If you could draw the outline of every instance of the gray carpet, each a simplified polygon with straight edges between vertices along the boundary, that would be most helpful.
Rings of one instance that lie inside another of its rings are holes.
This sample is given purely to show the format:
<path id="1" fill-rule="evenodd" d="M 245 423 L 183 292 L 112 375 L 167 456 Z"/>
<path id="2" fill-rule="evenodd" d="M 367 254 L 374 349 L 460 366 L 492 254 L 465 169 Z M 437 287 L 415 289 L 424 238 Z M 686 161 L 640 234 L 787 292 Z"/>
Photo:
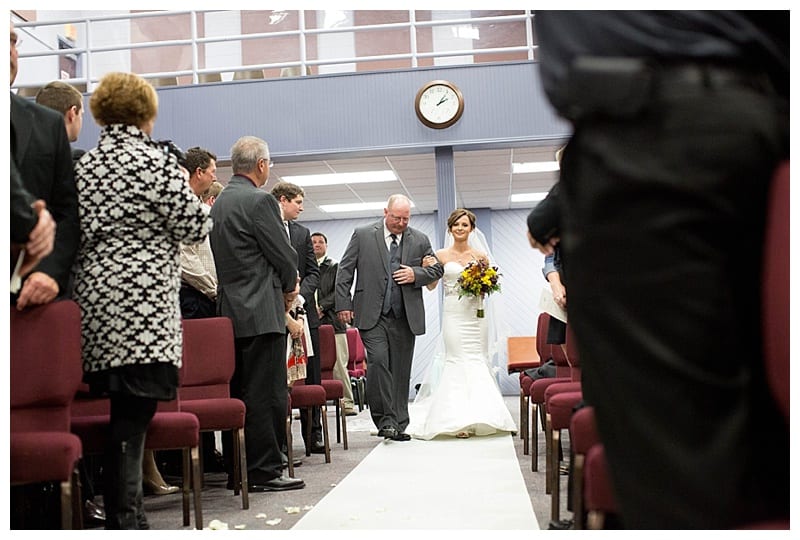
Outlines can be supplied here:
<path id="1" fill-rule="evenodd" d="M 293 422 L 294 449 L 296 456 L 302 456 L 303 464 L 295 470 L 295 476 L 304 480 L 307 486 L 301 490 L 278 493 L 250 493 L 250 510 L 241 510 L 241 499 L 225 488 L 226 477 L 224 473 L 206 474 L 202 497 L 204 525 L 207 529 L 214 519 L 231 529 L 258 530 L 290 530 L 307 515 L 311 517 L 314 507 L 348 476 L 383 441 L 369 433 L 375 429 L 366 409 L 357 416 L 347 418 L 349 450 L 343 450 L 341 443 L 335 443 L 335 425 L 332 409 L 329 413 L 329 428 L 332 439 L 331 463 L 325 464 L 323 455 L 304 456 L 298 421 Z M 550 515 L 550 496 L 544 494 L 544 443 L 540 432 L 540 444 L 539 473 L 531 472 L 530 455 L 522 455 L 522 441 L 518 435 L 513 437 L 513 454 L 509 451 L 505 458 L 513 461 L 516 457 L 523 484 L 530 498 L 530 505 L 540 528 L 547 529 Z M 151 528 L 166 530 L 190 529 L 182 526 L 181 497 L 176 494 L 159 497 L 151 496 L 145 497 L 145 508 Z M 385 508 L 372 505 L 368 495 L 354 490 L 341 500 L 343 514 L 349 516 L 366 508 Z M 519 401 L 517 396 L 505 396 L 506 404 L 518 424 Z M 562 518 L 569 517 L 566 507 L 566 476 L 562 476 Z M 508 528 L 486 521 L 485 529 Z M 391 443 L 395 445 L 424 443 L 424 441 L 412 441 L 408 443 Z M 473 439 L 454 441 L 472 445 Z M 392 529 L 391 520 L 386 520 L 386 527 L 374 527 Z M 471 473 L 464 470 L 465 479 Z M 192 510 L 192 525 L 195 516 Z M 167 476 L 170 481 L 178 480 Z"/>

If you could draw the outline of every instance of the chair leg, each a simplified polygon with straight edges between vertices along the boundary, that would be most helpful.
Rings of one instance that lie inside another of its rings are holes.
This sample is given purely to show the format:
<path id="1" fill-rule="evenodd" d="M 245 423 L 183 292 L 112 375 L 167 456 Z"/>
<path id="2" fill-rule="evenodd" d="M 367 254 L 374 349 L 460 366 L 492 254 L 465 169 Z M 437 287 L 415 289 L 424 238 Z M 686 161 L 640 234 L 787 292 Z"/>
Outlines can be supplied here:
<path id="1" fill-rule="evenodd" d="M 341 434 L 340 423 L 339 419 L 343 412 L 340 406 L 340 400 L 334 400 L 335 409 L 336 429 L 336 442 L 339 443 L 341 442 Z"/>
<path id="2" fill-rule="evenodd" d="M 342 433 L 343 449 L 346 450 L 348 449 L 348 444 L 346 424 L 346 415 L 344 411 L 344 398 L 339 399 L 339 406 L 336 408 L 339 410 L 340 416 Z"/>
<path id="3" fill-rule="evenodd" d="M 183 526 L 189 526 L 190 522 L 190 505 L 192 481 L 191 476 L 192 472 L 191 465 L 191 454 L 189 448 L 182 448 L 182 504 Z"/>
<path id="4" fill-rule="evenodd" d="M 201 500 L 201 475 L 199 453 L 199 447 L 194 447 L 182 449 L 183 455 L 183 508 L 184 526 L 190 525 L 190 511 L 189 507 L 190 497 L 189 491 L 192 491 L 195 513 L 195 527 L 198 531 L 203 529 L 202 505 Z"/>
<path id="5" fill-rule="evenodd" d="M 549 443 L 550 439 L 550 414 L 545 415 L 544 429 L 545 435 L 545 494 L 551 494 L 552 486 L 552 481 L 550 468 L 551 454 L 552 449 Z"/>
<path id="6" fill-rule="evenodd" d="M 234 431 L 233 435 L 235 452 L 234 459 L 236 459 L 239 472 L 238 476 L 240 481 L 242 494 L 242 508 L 245 510 L 249 509 L 249 489 L 247 471 L 245 437 L 244 428 L 239 428 Z M 290 455 L 289 459 L 290 467 L 292 463 L 292 459 Z M 291 437 L 288 442 L 291 445 Z M 291 446 L 289 446 L 290 451 L 291 453 Z"/>
<path id="7" fill-rule="evenodd" d="M 72 528 L 76 530 L 83 530 L 83 502 L 82 489 L 80 479 L 80 473 L 77 466 L 73 471 L 71 481 L 72 493 L 70 505 L 71 505 L 71 516 Z"/>
<path id="8" fill-rule="evenodd" d="M 325 463 L 331 463 L 330 450 L 330 442 L 328 426 L 327 417 L 327 407 L 324 403 L 321 407 L 321 413 L 324 444 L 325 448 Z"/>
<path id="9" fill-rule="evenodd" d="M 68 481 L 60 482 L 60 499 L 61 521 L 61 530 L 67 530 L 72 529 L 74 525 L 73 520 L 73 493 L 72 478 Z"/>
<path id="10" fill-rule="evenodd" d="M 305 438 L 306 457 L 311 456 L 312 435 L 312 429 L 313 407 L 308 407 L 300 414 L 306 414 L 306 419 Z"/>
<path id="11" fill-rule="evenodd" d="M 529 396 L 524 394 L 523 390 L 520 390 L 520 426 L 521 435 L 523 438 L 523 454 L 528 455 L 530 450 L 529 447 L 528 411 L 529 405 Z"/>
<path id="12" fill-rule="evenodd" d="M 592 510 L 588 513 L 587 522 L 587 528 L 593 530 L 602 530 L 604 527 L 604 520 L 605 514 L 601 511 Z"/>
<path id="13" fill-rule="evenodd" d="M 559 455 L 560 439 L 560 430 L 552 428 L 552 422 L 548 416 L 548 420 L 551 426 L 550 447 L 550 461 L 548 464 L 548 472 L 551 478 L 551 519 L 557 523 L 560 519 L 560 463 Z"/>
<path id="14" fill-rule="evenodd" d="M 291 426 L 292 418 L 291 410 L 286 418 L 285 427 L 287 446 L 288 474 L 290 478 L 294 478 L 294 466 L 293 464 L 294 460 L 292 428 Z"/>
<path id="15" fill-rule="evenodd" d="M 584 529 L 583 502 L 583 477 L 585 454 L 575 454 L 573 466 L 573 478 L 572 503 L 573 509 L 574 529 L 579 530 Z"/>
<path id="16" fill-rule="evenodd" d="M 531 446 L 531 456 L 532 472 L 539 472 L 538 462 L 539 455 L 538 448 L 538 432 L 539 428 L 538 409 L 538 405 L 534 402 L 531 401 L 531 408 L 530 427 L 532 443 Z"/>

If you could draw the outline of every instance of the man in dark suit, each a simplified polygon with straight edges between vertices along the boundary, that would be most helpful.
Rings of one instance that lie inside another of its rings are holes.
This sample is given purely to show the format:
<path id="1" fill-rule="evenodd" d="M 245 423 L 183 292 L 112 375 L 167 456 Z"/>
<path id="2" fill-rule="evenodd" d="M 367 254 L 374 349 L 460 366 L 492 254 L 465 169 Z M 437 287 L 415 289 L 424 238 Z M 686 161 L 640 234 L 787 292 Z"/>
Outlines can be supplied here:
<path id="1" fill-rule="evenodd" d="M 408 401 L 410 374 L 416 335 L 425 333 L 425 314 L 421 288 L 443 276 L 443 266 L 438 263 L 422 268 L 422 258 L 433 253 L 428 237 L 420 231 L 409 227 L 411 201 L 406 196 L 397 194 L 390 197 L 384 210 L 384 218 L 376 223 L 356 228 L 339 265 L 336 283 L 336 311 L 341 322 L 352 323 L 359 329 L 369 362 L 369 373 L 366 392 L 372 418 L 379 430 L 378 435 L 388 439 L 403 441 L 411 439 L 404 431 L 409 422 Z M 355 294 L 350 296 L 354 278 L 356 278 Z"/>
<path id="2" fill-rule="evenodd" d="M 302 480 L 284 477 L 281 444 L 284 438 L 287 409 L 287 388 L 285 312 L 298 293 L 297 253 L 290 245 L 282 224 L 279 204 L 272 195 L 260 189 L 269 178 L 269 150 L 266 142 L 254 136 L 246 136 L 239 139 L 231 149 L 232 178 L 210 211 L 214 224 L 210 237 L 218 278 L 218 314 L 232 319 L 235 334 L 236 366 L 231 383 L 231 395 L 242 399 L 246 406 L 245 431 L 249 489 L 256 492 L 300 489 L 306 486 Z M 232 455 L 226 447 L 225 455 Z"/>
<path id="3" fill-rule="evenodd" d="M 315 294 L 319 285 L 319 270 L 311 241 L 309 229 L 295 221 L 303 210 L 304 191 L 300 186 L 287 182 L 279 182 L 272 188 L 271 193 L 278 201 L 281 207 L 285 227 L 288 231 L 289 241 L 297 253 L 297 265 L 300 278 L 300 293 L 304 300 L 305 322 L 308 326 L 314 354 L 307 357 L 307 376 L 305 380 L 307 384 L 320 385 L 321 379 L 319 340 L 319 327 L 320 323 L 317 311 Z M 321 454 L 326 452 L 322 439 L 322 429 L 319 407 L 314 407 L 312 417 L 311 441 L 305 441 L 313 453 Z M 302 435 L 306 437 L 306 415 L 301 415 Z"/>
<path id="4" fill-rule="evenodd" d="M 334 327 L 336 346 L 336 363 L 333 370 L 334 378 L 341 381 L 344 387 L 344 411 L 347 416 L 353 416 L 357 414 L 354 407 L 353 391 L 349 374 L 347 370 L 349 359 L 349 350 L 347 338 L 347 326 L 338 319 L 335 309 L 335 285 L 339 262 L 327 256 L 327 238 L 322 232 L 315 232 L 310 235 L 318 265 L 319 265 L 320 279 L 317 295 L 317 312 L 321 324 L 330 324 Z"/>
<path id="5" fill-rule="evenodd" d="M 54 111 L 31 102 L 12 93 L 10 107 L 11 131 L 11 152 L 15 159 L 24 186 L 35 198 L 44 200 L 57 226 L 53 251 L 39 263 L 35 270 L 26 277 L 18 296 L 12 299 L 20 310 L 31 305 L 44 304 L 53 301 L 56 297 L 67 295 L 72 265 L 79 245 L 79 232 L 77 208 L 77 193 L 74 180 L 70 147 L 62 116 Z M 12 23 L 10 27 L 11 43 L 10 85 L 14 82 L 18 70 L 17 35 Z"/>

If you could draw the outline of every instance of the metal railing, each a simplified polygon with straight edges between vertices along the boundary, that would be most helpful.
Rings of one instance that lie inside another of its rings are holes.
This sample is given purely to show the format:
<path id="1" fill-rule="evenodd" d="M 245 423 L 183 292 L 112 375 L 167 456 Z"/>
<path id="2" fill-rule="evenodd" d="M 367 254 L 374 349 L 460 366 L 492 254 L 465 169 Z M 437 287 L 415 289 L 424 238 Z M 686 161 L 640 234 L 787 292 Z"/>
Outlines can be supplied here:
<path id="1" fill-rule="evenodd" d="M 149 79 L 191 77 L 191 84 L 200 84 L 203 75 L 241 72 L 255 70 L 280 70 L 294 68 L 298 77 L 306 75 L 312 67 L 339 66 L 353 64 L 353 70 L 375 62 L 408 61 L 406 67 L 415 68 L 420 66 L 420 60 L 464 57 L 466 63 L 474 62 L 474 58 L 487 57 L 491 55 L 516 55 L 521 59 L 533 60 L 536 47 L 532 25 L 533 11 L 527 10 L 517 14 L 434 20 L 417 20 L 417 11 L 408 10 L 408 21 L 326 28 L 305 28 L 306 11 L 296 10 L 298 24 L 296 29 L 271 32 L 244 33 L 209 36 L 200 36 L 198 32 L 198 18 L 200 14 L 225 13 L 219 10 L 187 11 L 161 11 L 15 22 L 15 26 L 23 39 L 39 44 L 41 50 L 31 51 L 19 50 L 21 62 L 31 58 L 68 57 L 80 62 L 80 74 L 65 78 L 57 68 L 54 73 L 47 67 L 39 67 L 36 73 L 29 73 L 27 67 L 20 66 L 26 80 L 12 87 L 18 89 L 37 87 L 58 78 L 90 91 L 107 70 L 98 69 L 94 61 L 100 54 L 163 47 L 191 47 L 191 61 L 185 68 L 166 71 L 139 73 Z M 503 32 L 503 24 L 524 22 L 524 43 L 507 46 L 453 50 L 420 51 L 417 39 L 418 30 L 432 28 L 455 27 L 471 27 L 475 25 L 493 25 L 498 36 Z M 297 57 L 286 61 L 207 67 L 201 67 L 198 48 L 202 45 L 278 38 L 297 38 Z M 316 58 L 308 58 L 309 38 L 346 33 L 367 33 L 384 32 L 408 30 L 407 51 L 359 56 Z M 106 44 L 92 44 L 97 24 L 152 18 L 190 16 L 190 34 L 186 38 Z M 86 45 L 60 48 L 42 36 L 44 28 L 69 25 L 81 26 L 84 30 L 78 40 Z"/>

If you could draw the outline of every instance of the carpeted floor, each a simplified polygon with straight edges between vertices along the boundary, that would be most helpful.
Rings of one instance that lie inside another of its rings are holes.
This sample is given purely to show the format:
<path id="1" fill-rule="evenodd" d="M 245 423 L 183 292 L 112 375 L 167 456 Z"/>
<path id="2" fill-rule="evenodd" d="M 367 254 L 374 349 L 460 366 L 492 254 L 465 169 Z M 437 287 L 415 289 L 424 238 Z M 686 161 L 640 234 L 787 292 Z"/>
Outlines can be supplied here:
<path id="1" fill-rule="evenodd" d="M 259 530 L 318 529 L 427 529 L 546 529 L 550 518 L 550 496 L 544 493 L 544 440 L 540 433 L 539 472 L 531 472 L 530 455 L 523 455 L 521 437 L 509 435 L 442 442 L 434 441 L 385 442 L 371 434 L 375 430 L 367 409 L 347 419 L 349 450 L 335 442 L 336 431 L 332 408 L 329 412 L 329 427 L 332 439 L 331 463 L 325 464 L 323 455 L 304 456 L 298 420 L 293 423 L 294 451 L 304 462 L 295 471 L 295 476 L 306 481 L 305 489 L 279 493 L 250 493 L 250 510 L 241 510 L 241 499 L 225 488 L 226 474 L 206 474 L 202 497 L 204 525 L 207 529 L 214 521 L 230 529 Z M 177 495 L 145 497 L 145 509 L 152 529 L 190 529 L 182 526 L 181 497 Z M 519 414 L 518 396 L 505 396 L 506 404 L 517 422 Z M 565 509 L 566 476 L 562 476 L 562 518 L 571 516 Z M 475 506 L 493 510 L 481 516 Z M 406 500 L 398 501 L 399 493 L 409 493 Z M 420 496 L 429 492 L 433 498 L 424 501 Z M 490 500 L 478 500 L 482 493 Z M 167 481 L 178 482 L 177 478 L 167 477 Z M 502 501 L 508 508 L 495 506 Z"/>

